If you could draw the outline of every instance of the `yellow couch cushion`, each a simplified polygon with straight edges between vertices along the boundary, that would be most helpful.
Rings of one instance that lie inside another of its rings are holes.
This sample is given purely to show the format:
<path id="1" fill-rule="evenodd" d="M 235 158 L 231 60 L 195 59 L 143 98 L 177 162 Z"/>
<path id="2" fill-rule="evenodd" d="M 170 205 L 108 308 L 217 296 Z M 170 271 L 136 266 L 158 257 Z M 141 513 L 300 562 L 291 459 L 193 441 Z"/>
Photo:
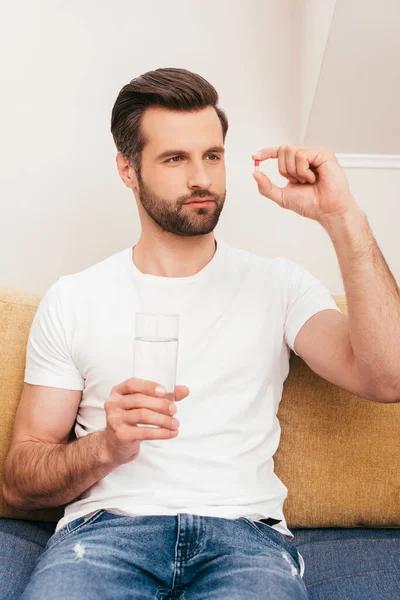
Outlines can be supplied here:
<path id="1" fill-rule="evenodd" d="M 400 527 L 400 404 L 383 404 L 360 398 L 320 378 L 298 357 L 292 353 L 290 374 L 284 385 L 284 390 L 278 413 L 282 431 L 280 444 L 274 456 L 275 472 L 288 488 L 288 496 L 283 508 L 289 527 Z"/>
<path id="2" fill-rule="evenodd" d="M 304 362 L 292 353 L 290 374 L 284 385 L 283 396 L 277 413 L 282 428 L 280 445 L 274 457 L 276 474 L 288 488 L 288 497 L 283 507 L 288 527 L 398 527 L 400 523 L 400 454 L 399 450 L 400 404 L 381 404 L 362 399 L 327 382 L 312 372 Z M 41 297 L 23 290 L 0 287 L 0 398 L 2 419 L 0 423 L 0 465 L 2 469 L 11 438 L 14 418 L 23 385 L 26 349 L 30 326 Z M 33 511 L 18 511 L 9 506 L 0 495 L 0 516 L 28 519 L 58 521 L 64 512 L 62 507 Z M 334 298 L 341 311 L 346 312 L 345 297 L 339 296 Z"/>

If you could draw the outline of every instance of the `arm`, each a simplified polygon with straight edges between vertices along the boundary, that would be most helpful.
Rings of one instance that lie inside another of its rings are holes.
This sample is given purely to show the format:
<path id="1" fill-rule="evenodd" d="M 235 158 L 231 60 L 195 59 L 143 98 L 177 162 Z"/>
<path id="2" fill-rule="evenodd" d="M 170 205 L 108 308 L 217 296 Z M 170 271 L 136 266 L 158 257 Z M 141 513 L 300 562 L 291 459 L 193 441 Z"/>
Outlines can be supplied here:
<path id="1" fill-rule="evenodd" d="M 302 327 L 296 337 L 294 345 L 295 351 L 313 371 L 326 380 L 362 398 L 385 403 L 392 402 L 392 397 L 384 392 L 383 388 L 377 389 L 376 383 L 366 378 L 360 370 L 356 361 L 350 338 L 348 319 L 347 315 L 330 309 L 319 312 L 311 317 Z"/>
<path id="2" fill-rule="evenodd" d="M 35 315 L 29 336 L 26 359 L 25 382 L 14 424 L 13 436 L 4 467 L 3 496 L 8 503 L 21 510 L 57 506 L 69 503 L 117 467 L 136 458 L 140 450 L 140 444 L 143 439 L 170 439 L 177 435 L 170 410 L 175 405 L 165 398 L 157 398 L 156 383 L 130 379 L 112 388 L 110 397 L 104 403 L 106 428 L 68 443 L 68 438 L 75 421 L 84 387 L 84 381 L 71 355 L 68 335 L 69 327 L 65 325 L 65 311 L 62 306 L 59 280 L 45 294 Z M 186 397 L 190 391 L 184 386 L 175 386 L 175 399 L 180 400 Z M 150 424 L 154 427 L 135 427 L 138 422 Z"/>
<path id="3" fill-rule="evenodd" d="M 167 398 L 165 390 L 161 390 L 156 382 L 131 378 L 112 388 L 110 397 L 105 401 L 106 428 L 69 443 L 68 436 L 75 419 L 81 396 L 81 391 L 52 388 L 25 384 L 15 420 L 13 437 L 4 468 L 3 495 L 7 502 L 17 508 L 23 510 L 57 506 L 69 503 L 118 466 L 132 461 L 137 457 L 143 440 L 173 439 L 179 434 L 173 416 L 177 406 Z M 175 389 L 175 401 L 183 400 L 189 393 L 188 387 L 177 385 Z M 138 423 L 152 426 L 137 427 Z"/>
<path id="4" fill-rule="evenodd" d="M 3 494 L 6 501 L 17 509 L 26 510 L 64 505 L 72 501 L 100 479 L 107 475 L 115 466 L 104 450 L 102 430 L 68 443 L 69 434 L 74 423 L 81 396 L 80 391 L 32 385 L 25 383 L 16 416 L 12 441 L 4 466 Z"/>
<path id="5" fill-rule="evenodd" d="M 322 311 L 306 322 L 296 337 L 295 350 L 316 373 L 328 380 L 364 398 L 387 403 L 400 401 L 400 375 L 398 364 L 400 353 L 400 296 L 398 287 L 373 236 L 365 214 L 360 209 L 343 216 L 321 222 L 332 239 L 340 266 L 346 294 L 348 316 L 331 311 Z"/>
<path id="6" fill-rule="evenodd" d="M 332 316 L 330 311 L 323 311 L 308 320 L 296 337 L 296 352 L 302 356 L 315 371 L 325 374 L 326 378 L 349 389 L 355 385 L 358 393 L 382 402 L 400 402 L 400 373 L 398 365 L 400 354 L 400 296 L 399 289 L 371 232 L 366 216 L 351 193 L 347 179 L 332 150 L 328 148 L 299 146 L 282 146 L 278 148 L 265 148 L 252 158 L 262 160 L 277 158 L 280 172 L 290 181 L 284 189 L 273 184 L 267 176 L 261 173 L 254 173 L 260 193 L 284 208 L 316 221 L 324 227 L 333 242 L 342 274 L 348 306 L 348 320 Z M 333 348 L 331 343 L 326 343 L 329 338 L 335 340 L 337 347 Z"/>

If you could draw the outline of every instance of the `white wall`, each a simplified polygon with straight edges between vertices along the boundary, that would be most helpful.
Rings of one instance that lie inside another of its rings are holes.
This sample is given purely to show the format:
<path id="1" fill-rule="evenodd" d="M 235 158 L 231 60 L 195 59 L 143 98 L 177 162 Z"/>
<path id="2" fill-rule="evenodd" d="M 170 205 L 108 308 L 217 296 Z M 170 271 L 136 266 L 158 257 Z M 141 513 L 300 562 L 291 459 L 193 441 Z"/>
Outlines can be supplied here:
<path id="1" fill-rule="evenodd" d="M 303 145 L 309 117 L 312 106 L 327 43 L 336 3 L 337 0 L 302 0 L 303 5 L 301 25 L 301 48 L 302 62 L 301 67 L 302 71 L 301 76 L 302 86 L 301 103 L 301 123 L 300 135 Z"/>
<path id="2" fill-rule="evenodd" d="M 184 67 L 203 75 L 219 90 L 221 105 L 229 115 L 230 127 L 227 140 L 228 190 L 226 205 L 216 232 L 233 244 L 266 256 L 285 256 L 298 261 L 322 279 L 334 293 L 342 293 L 342 283 L 329 238 L 319 226 L 260 197 L 252 176 L 251 153 L 264 146 L 300 143 L 301 71 L 301 2 L 294 0 L 252 0 L 186 1 L 178 4 L 156 1 L 115 0 L 112 4 L 93 0 L 72 0 L 62 4 L 48 0 L 9 2 L 0 26 L 0 52 L 7 58 L 2 67 L 0 106 L 2 141 L 0 148 L 0 283 L 43 293 L 59 276 L 82 269 L 136 242 L 140 232 L 134 197 L 119 178 L 115 162 L 116 151 L 109 128 L 112 106 L 121 87 L 134 77 L 150 69 L 167 66 Z M 354 172 L 349 173 L 356 197 L 370 216 L 389 263 L 400 277 L 400 261 L 396 247 L 395 222 L 400 213 L 394 191 L 400 180 L 398 171 Z M 285 183 L 274 160 L 265 169 L 279 186 Z"/>
<path id="3" fill-rule="evenodd" d="M 328 145 L 341 153 L 379 154 L 400 155 L 400 123 L 399 114 L 400 80 L 399 58 L 400 54 L 400 0 L 367 1 L 363 0 L 336 0 L 335 6 L 323 59 L 303 142 L 308 145 Z M 325 10 L 333 0 L 320 0 L 319 8 L 315 13 L 322 14 L 322 6 Z M 315 27 L 313 36 L 320 37 Z M 304 0 L 313 4 L 318 0 Z"/>

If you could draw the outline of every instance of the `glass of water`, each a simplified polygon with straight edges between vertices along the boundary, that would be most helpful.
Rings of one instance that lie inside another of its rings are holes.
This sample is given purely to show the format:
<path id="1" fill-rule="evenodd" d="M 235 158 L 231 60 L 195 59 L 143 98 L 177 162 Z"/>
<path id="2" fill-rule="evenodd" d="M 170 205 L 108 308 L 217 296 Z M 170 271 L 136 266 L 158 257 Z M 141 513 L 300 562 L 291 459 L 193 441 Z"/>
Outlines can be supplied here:
<path id="1" fill-rule="evenodd" d="M 175 401 L 175 389 L 178 353 L 179 327 L 179 314 L 174 314 L 136 312 L 135 331 L 133 377 L 153 381 L 163 386 L 166 390 L 166 396 L 170 401 Z"/>

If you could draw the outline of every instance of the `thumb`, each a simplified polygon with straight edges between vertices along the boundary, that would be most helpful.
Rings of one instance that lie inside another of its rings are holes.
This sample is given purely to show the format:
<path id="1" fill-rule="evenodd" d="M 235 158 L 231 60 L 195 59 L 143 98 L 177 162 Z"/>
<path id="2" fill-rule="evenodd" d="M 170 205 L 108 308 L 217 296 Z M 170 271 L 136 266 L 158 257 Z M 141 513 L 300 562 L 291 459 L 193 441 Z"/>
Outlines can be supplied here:
<path id="1" fill-rule="evenodd" d="M 261 194 L 272 200 L 282 207 L 283 206 L 282 199 L 282 194 L 283 190 L 277 186 L 273 184 L 269 178 L 263 173 L 259 172 L 253 172 L 253 176 L 257 183 L 260 194 Z"/>
<path id="2" fill-rule="evenodd" d="M 190 391 L 188 387 L 183 385 L 176 385 L 175 388 L 175 401 L 179 401 L 184 399 L 185 398 L 189 395 Z"/>

